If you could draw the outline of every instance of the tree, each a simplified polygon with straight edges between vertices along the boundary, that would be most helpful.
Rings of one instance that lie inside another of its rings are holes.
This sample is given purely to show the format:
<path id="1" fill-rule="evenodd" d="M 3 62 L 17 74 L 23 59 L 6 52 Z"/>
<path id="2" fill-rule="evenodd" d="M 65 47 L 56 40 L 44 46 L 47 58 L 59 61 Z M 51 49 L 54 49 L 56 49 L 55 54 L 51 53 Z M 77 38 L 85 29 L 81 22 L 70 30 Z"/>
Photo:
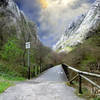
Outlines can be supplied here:
<path id="1" fill-rule="evenodd" d="M 11 61 L 15 61 L 20 58 L 22 57 L 20 57 L 23 51 L 22 50 L 17 43 L 17 39 L 14 38 L 12 39 L 13 38 L 9 39 L 7 43 L 5 43 L 4 47 L 3 45 L 2 55 L 1 53 L 2 58 L 8 61 L 13 62 Z"/>

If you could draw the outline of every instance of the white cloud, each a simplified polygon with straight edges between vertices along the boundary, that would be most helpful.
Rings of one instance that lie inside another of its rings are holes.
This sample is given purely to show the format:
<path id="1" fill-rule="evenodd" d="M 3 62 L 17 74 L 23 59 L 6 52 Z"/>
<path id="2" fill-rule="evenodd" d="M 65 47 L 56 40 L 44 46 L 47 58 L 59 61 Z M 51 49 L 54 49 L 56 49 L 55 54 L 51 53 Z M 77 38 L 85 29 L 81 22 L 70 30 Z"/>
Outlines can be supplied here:
<path id="1" fill-rule="evenodd" d="M 35 21 L 39 23 L 39 34 L 42 41 L 43 39 L 44 44 L 51 46 L 53 43 L 57 42 L 57 40 L 61 37 L 62 33 L 64 33 L 65 30 L 68 25 L 72 19 L 76 18 L 74 17 L 81 15 L 79 14 L 83 14 L 88 11 L 89 7 L 90 7 L 90 3 L 86 0 L 23 0 L 24 3 L 22 9 L 23 7 L 24 12 L 28 14 L 27 15 L 31 17 L 31 19 L 35 20 L 37 20 Z M 39 3 L 39 1 L 43 2 L 41 3 Z M 41 6 L 41 4 L 43 5 L 45 6 Z"/>
<path id="2" fill-rule="evenodd" d="M 55 41 L 55 42 L 60 38 L 62 33 L 64 33 L 65 29 L 65 28 L 71 20 L 77 16 L 81 15 L 79 14 L 84 14 L 89 8 L 90 7 L 90 3 L 88 3 L 84 0 L 80 1 L 81 0 L 47 0 L 48 4 L 47 8 L 43 9 L 45 8 L 41 8 L 39 22 L 41 23 L 40 26 L 40 31 L 42 31 L 42 35 L 45 36 L 44 40 L 45 39 L 47 38 L 49 41 L 50 42 L 52 43 L 52 39 L 51 41 L 48 39 L 51 37 L 53 37 L 53 41 Z M 46 31 L 47 33 L 44 32 Z"/>

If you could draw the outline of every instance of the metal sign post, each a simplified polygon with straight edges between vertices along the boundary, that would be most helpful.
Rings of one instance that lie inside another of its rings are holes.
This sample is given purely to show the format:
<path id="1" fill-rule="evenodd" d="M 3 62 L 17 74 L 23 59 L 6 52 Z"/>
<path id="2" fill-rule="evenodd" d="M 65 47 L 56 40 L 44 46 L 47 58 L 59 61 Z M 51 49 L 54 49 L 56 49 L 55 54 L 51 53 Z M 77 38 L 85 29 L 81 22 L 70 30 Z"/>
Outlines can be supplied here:
<path id="1" fill-rule="evenodd" d="M 29 51 L 30 47 L 30 42 L 26 42 L 26 48 L 28 51 L 28 79 L 30 79 L 30 49 Z"/>

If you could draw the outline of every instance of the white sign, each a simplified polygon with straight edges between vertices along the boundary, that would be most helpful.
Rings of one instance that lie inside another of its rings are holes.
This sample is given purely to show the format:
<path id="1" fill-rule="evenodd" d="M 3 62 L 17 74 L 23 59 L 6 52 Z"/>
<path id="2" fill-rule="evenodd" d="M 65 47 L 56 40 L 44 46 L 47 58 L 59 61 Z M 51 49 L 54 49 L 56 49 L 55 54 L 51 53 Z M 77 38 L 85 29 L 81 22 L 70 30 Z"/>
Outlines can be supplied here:
<path id="1" fill-rule="evenodd" d="M 30 42 L 26 42 L 26 49 L 29 49 L 30 47 Z"/>

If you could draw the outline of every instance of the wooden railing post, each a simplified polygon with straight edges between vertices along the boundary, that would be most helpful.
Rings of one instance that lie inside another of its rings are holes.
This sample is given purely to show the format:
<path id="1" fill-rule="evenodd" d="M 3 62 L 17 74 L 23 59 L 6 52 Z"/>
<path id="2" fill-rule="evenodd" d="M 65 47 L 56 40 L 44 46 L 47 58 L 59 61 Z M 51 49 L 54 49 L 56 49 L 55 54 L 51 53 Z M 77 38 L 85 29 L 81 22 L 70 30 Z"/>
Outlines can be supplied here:
<path id="1" fill-rule="evenodd" d="M 68 66 L 65 66 L 63 63 L 62 66 L 67 77 L 68 81 L 70 80 L 69 75 Z"/>
<path id="2" fill-rule="evenodd" d="M 67 66 L 66 68 L 66 72 L 68 80 L 69 82 L 70 79 L 69 74 L 70 76 L 69 71 Z"/>
<path id="3" fill-rule="evenodd" d="M 80 76 L 80 72 L 79 74 L 79 93 L 82 94 L 82 77 Z"/>

